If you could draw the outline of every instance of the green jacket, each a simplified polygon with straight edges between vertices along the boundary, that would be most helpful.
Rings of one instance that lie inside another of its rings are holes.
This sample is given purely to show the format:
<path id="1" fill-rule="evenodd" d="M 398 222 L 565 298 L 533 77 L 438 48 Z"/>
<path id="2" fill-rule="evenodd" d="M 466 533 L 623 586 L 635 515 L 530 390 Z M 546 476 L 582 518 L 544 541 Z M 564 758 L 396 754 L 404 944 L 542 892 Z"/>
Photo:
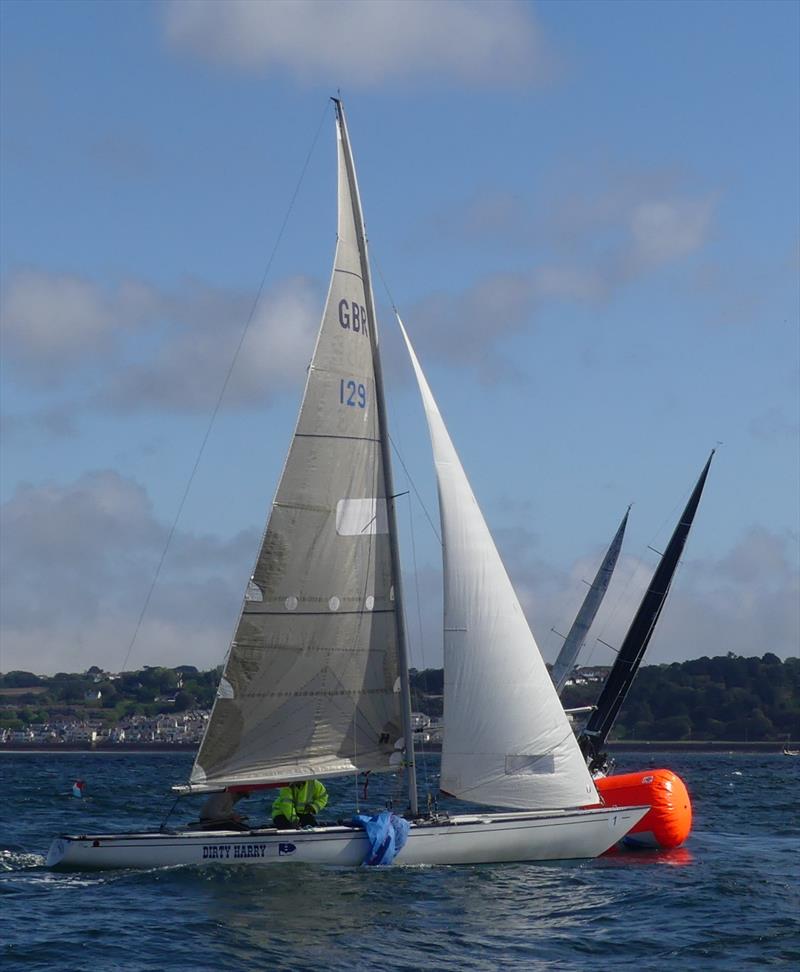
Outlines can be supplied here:
<path id="1" fill-rule="evenodd" d="M 315 814 L 321 811 L 328 803 L 328 794 L 322 783 L 317 780 L 296 782 L 280 789 L 279 793 L 272 806 L 272 813 L 273 819 L 279 815 L 283 815 L 292 823 L 299 823 L 300 815 L 309 813 Z"/>

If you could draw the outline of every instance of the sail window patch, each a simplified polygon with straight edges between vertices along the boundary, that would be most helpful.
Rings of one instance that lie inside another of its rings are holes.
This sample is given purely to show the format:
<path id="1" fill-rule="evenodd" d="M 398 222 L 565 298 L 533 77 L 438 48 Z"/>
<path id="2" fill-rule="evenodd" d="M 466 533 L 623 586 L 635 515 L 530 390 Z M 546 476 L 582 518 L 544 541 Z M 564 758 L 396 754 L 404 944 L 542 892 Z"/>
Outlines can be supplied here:
<path id="1" fill-rule="evenodd" d="M 251 577 L 251 579 L 248 584 L 245 596 L 245 600 L 251 602 L 263 602 L 263 592 L 255 583 Z"/>
<path id="2" fill-rule="evenodd" d="M 295 611 L 299 603 L 297 597 L 291 595 L 286 598 L 284 603 L 285 607 L 288 611 Z"/>
<path id="3" fill-rule="evenodd" d="M 331 611 L 337 611 L 340 605 L 340 598 L 334 596 L 329 599 L 328 606 Z"/>
<path id="4" fill-rule="evenodd" d="M 221 699 L 233 699 L 235 696 L 234 690 L 232 684 L 224 677 L 222 677 L 219 684 L 217 692 L 217 697 Z"/>
<path id="5" fill-rule="evenodd" d="M 546 775 L 555 773 L 555 754 L 548 754 L 526 755 L 505 756 L 505 775 Z"/>
<path id="6" fill-rule="evenodd" d="M 367 611 L 371 611 L 374 609 L 375 599 L 373 595 L 368 595 L 365 601 L 365 606 Z"/>
<path id="7" fill-rule="evenodd" d="M 365 536 L 388 533 L 388 519 L 385 499 L 372 497 L 366 498 L 347 498 L 339 500 L 336 507 L 336 531 L 339 536 Z"/>

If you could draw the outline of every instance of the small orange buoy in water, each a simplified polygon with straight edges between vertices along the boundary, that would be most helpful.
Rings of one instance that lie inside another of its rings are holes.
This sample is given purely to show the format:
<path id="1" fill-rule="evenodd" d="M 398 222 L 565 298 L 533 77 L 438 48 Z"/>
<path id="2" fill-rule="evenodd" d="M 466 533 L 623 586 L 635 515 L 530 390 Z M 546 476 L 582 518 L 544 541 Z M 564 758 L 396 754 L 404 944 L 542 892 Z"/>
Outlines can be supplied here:
<path id="1" fill-rule="evenodd" d="M 76 780 L 73 784 L 72 789 L 72 793 L 73 797 L 82 798 L 84 794 L 83 793 L 85 786 L 85 781 L 81 780 Z"/>
<path id="2" fill-rule="evenodd" d="M 627 834 L 623 841 L 627 846 L 650 848 L 675 848 L 683 843 L 691 830 L 692 816 L 691 802 L 685 785 L 681 778 L 668 769 L 657 769 L 600 778 L 594 782 L 605 806 L 628 806 L 649 804 L 651 808 L 638 824 Z"/>

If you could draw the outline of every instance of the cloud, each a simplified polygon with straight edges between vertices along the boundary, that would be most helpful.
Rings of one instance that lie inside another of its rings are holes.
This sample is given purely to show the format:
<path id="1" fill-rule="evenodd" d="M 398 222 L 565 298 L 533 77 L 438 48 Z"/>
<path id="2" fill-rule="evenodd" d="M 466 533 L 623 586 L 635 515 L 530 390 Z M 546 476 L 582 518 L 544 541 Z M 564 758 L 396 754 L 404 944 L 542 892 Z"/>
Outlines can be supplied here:
<path id="1" fill-rule="evenodd" d="M 530 278 L 525 274 L 500 273 L 487 276 L 460 294 L 436 293 L 411 306 L 408 311 L 414 342 L 424 353 L 452 363 L 457 362 L 476 368 L 484 380 L 492 381 L 500 375 L 513 376 L 516 372 L 513 362 L 500 356 L 495 349 L 504 347 L 508 336 L 526 329 L 529 325 L 536 298 L 535 289 Z"/>
<path id="2" fill-rule="evenodd" d="M 63 382 L 73 369 L 83 367 L 107 356 L 113 347 L 120 331 L 136 325 L 152 311 L 154 291 L 140 284 L 126 281 L 114 293 L 76 275 L 47 272 L 27 267 L 12 274 L 4 287 L 0 316 L 2 323 L 4 354 L 32 384 L 49 386 Z"/>
<path id="3" fill-rule="evenodd" d="M 143 486 L 111 470 L 94 470 L 67 484 L 22 485 L 0 509 L 0 584 L 0 670 L 23 668 L 40 672 L 84 669 L 94 663 L 114 670 L 122 665 L 168 532 L 168 525 L 159 521 Z M 796 653 L 800 629 L 800 582 L 796 538 L 754 526 L 719 558 L 690 558 L 682 563 L 646 658 L 646 665 L 732 651 L 746 656 L 772 651 L 783 658 Z M 213 666 L 224 657 L 246 576 L 258 545 L 258 530 L 248 531 L 227 539 L 177 530 L 129 663 Z M 523 527 L 495 530 L 498 545 L 543 655 L 553 661 L 561 643 L 550 627 L 566 632 L 605 551 L 604 545 L 588 552 L 564 570 L 542 559 L 538 538 Z M 644 561 L 624 552 L 585 651 L 584 663 L 609 664 L 614 655 L 595 638 L 619 646 L 654 569 L 655 558 Z M 417 578 L 404 577 L 415 664 L 441 666 L 441 573 L 438 565 L 420 564 Z M 419 592 L 424 652 L 421 647 L 414 591 Z"/>
<path id="4" fill-rule="evenodd" d="M 588 192 L 571 186 L 568 193 L 555 198 L 545 218 L 547 243 L 559 255 L 556 261 L 538 267 L 537 276 L 543 292 L 554 296 L 584 300 L 605 299 L 629 283 L 686 259 L 703 248 L 709 238 L 716 205 L 715 194 L 686 191 L 670 173 L 643 173 L 611 176 L 605 187 Z"/>
<path id="5" fill-rule="evenodd" d="M 709 240 L 715 215 L 716 195 L 685 188 L 675 174 L 655 171 L 630 173 L 612 172 L 603 177 L 581 171 L 559 172 L 556 184 L 543 192 L 548 201 L 539 205 L 519 194 L 486 188 L 436 214 L 430 222 L 435 234 L 463 245 L 511 247 L 518 252 L 527 249 L 536 261 L 527 273 L 531 291 L 539 298 L 595 303 L 607 300 L 626 285 L 684 260 L 701 250 Z"/>
<path id="6" fill-rule="evenodd" d="M 187 293 L 163 299 L 162 307 L 170 322 L 170 328 L 155 354 L 143 363 L 127 367 L 119 379 L 105 389 L 100 397 L 102 401 L 121 411 L 160 409 L 171 411 L 209 410 L 215 404 L 253 299 L 193 283 Z M 227 388 L 224 403 L 227 407 L 244 407 L 265 402 L 287 387 L 296 387 L 310 359 L 319 322 L 321 298 L 307 278 L 295 277 L 285 281 L 259 302 Z"/>
<path id="7" fill-rule="evenodd" d="M 703 248 L 708 239 L 714 216 L 714 196 L 687 192 L 676 185 L 673 178 L 657 173 L 641 173 L 635 176 L 612 178 L 594 193 L 577 194 L 571 184 L 552 197 L 544 213 L 516 194 L 488 190 L 435 215 L 431 222 L 439 236 L 481 249 L 513 243 L 516 263 L 521 252 L 528 251 L 529 267 L 513 272 L 493 272 L 474 282 L 461 293 L 435 292 L 402 310 L 418 349 L 426 356 L 474 367 L 485 381 L 512 377 L 518 372 L 513 361 L 503 355 L 511 335 L 532 329 L 538 309 L 550 300 L 596 304 L 610 300 L 626 286 L 678 264 Z"/>
<path id="8" fill-rule="evenodd" d="M 744 656 L 761 655 L 769 649 L 781 657 L 795 655 L 800 637 L 800 573 L 796 538 L 753 526 L 719 559 L 689 557 L 681 563 L 645 660 L 649 664 L 732 652 Z M 593 578 L 604 551 L 600 549 L 579 559 L 568 572 L 560 572 L 535 559 L 535 548 L 520 558 L 518 545 L 503 548 L 511 575 L 540 647 L 548 660 L 554 660 L 561 643 L 550 631 L 552 626 L 563 633 L 573 619 L 586 592 L 582 581 Z M 583 664 L 611 664 L 614 656 L 597 638 L 619 647 L 655 568 L 655 559 L 645 561 L 623 553 L 587 644 Z"/>
<path id="9" fill-rule="evenodd" d="M 169 46 L 205 60 L 251 72 L 281 72 L 307 84 L 319 82 L 365 87 L 397 80 L 414 83 L 433 78 L 469 85 L 515 85 L 549 75 L 553 61 L 544 48 L 540 29 L 529 6 L 515 0 L 414 0 L 384 0 L 369 2 L 358 0 L 211 0 L 191 3 L 173 0 L 165 7 L 164 30 Z"/>
<path id="10" fill-rule="evenodd" d="M 537 215 L 522 193 L 489 187 L 477 190 L 471 196 L 452 205 L 441 208 L 432 215 L 430 223 L 437 235 L 457 243 L 490 240 L 494 243 L 509 244 L 514 247 L 532 245 L 539 235 Z"/>
<path id="11" fill-rule="evenodd" d="M 706 559 L 688 560 L 682 566 L 677 578 L 677 587 L 665 609 L 663 622 L 654 638 L 654 657 L 660 661 L 726 653 L 730 651 L 743 656 L 763 655 L 764 651 L 772 651 L 780 657 L 796 656 L 800 635 L 800 566 L 797 549 L 797 537 L 754 526 L 748 530 L 729 552 L 717 560 Z"/>
<path id="12" fill-rule="evenodd" d="M 677 198 L 665 199 L 642 200 L 632 207 L 629 216 L 629 223 L 631 242 L 631 257 L 638 264 L 644 266 L 658 266 L 690 254 L 701 247 L 706 238 L 712 211 L 712 204 L 709 198 L 697 200 Z"/>
<path id="13" fill-rule="evenodd" d="M 68 484 L 22 485 L 0 511 L 0 576 L 4 593 L 0 610 L 0 671 L 21 668 L 38 671 L 80 670 L 97 663 L 114 669 L 122 664 L 168 534 L 167 525 L 158 521 L 143 486 L 110 470 L 95 470 Z M 225 540 L 178 531 L 174 535 L 162 573 L 131 658 L 131 665 L 197 662 L 211 666 L 220 662 L 226 650 L 233 616 L 241 596 L 242 577 L 254 555 L 259 537 L 255 531 Z"/>
<path id="14" fill-rule="evenodd" d="M 26 446 L 41 444 L 42 440 L 73 438 L 77 435 L 77 426 L 75 420 L 74 409 L 60 407 L 46 408 L 24 415 L 14 415 L 6 414 L 0 415 L 0 440 L 6 445 L 12 444 Z"/>
<path id="15" fill-rule="evenodd" d="M 2 301 L 3 345 L 7 372 L 16 383 L 52 392 L 72 387 L 72 408 L 80 394 L 83 407 L 100 406 L 126 412 L 156 409 L 178 412 L 208 410 L 215 403 L 253 305 L 253 296 L 187 280 L 178 290 L 164 290 L 139 280 L 126 280 L 114 287 L 103 286 L 83 277 L 25 268 L 10 275 Z M 266 402 L 302 377 L 312 351 L 322 300 L 313 282 L 299 276 L 282 281 L 261 297 L 222 403 L 226 407 L 243 407 Z M 35 423 L 41 428 L 64 433 L 66 417 L 58 424 L 51 408 L 34 417 L 16 417 L 16 426 Z"/>

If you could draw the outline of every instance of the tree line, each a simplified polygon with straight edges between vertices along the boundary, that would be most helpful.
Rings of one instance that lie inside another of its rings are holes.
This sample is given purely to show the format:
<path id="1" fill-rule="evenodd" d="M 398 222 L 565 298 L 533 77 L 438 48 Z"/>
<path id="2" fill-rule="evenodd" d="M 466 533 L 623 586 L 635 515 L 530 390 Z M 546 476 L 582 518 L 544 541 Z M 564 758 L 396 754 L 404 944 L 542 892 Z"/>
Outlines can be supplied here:
<path id="1" fill-rule="evenodd" d="M 746 658 L 731 654 L 642 667 L 613 730 L 612 740 L 777 741 L 800 738 L 800 658 L 780 659 L 772 653 Z M 59 715 L 91 716 L 112 724 L 128 714 L 152 715 L 211 707 L 222 668 L 205 671 L 186 665 L 175 668 L 149 667 L 112 676 L 95 666 L 83 673 L 59 673 L 53 676 L 39 676 L 23 670 L 0 674 L 0 725 L 7 726 L 46 722 Z M 439 719 L 443 713 L 443 669 L 410 670 L 413 709 Z M 597 702 L 605 670 L 593 668 L 602 680 L 568 684 L 562 700 L 567 709 Z"/>
<path id="2" fill-rule="evenodd" d="M 800 658 L 779 659 L 774 653 L 748 658 L 729 653 L 725 656 L 707 657 L 641 668 L 613 729 L 611 740 L 777 741 L 800 738 Z M 441 668 L 411 671 L 413 708 L 435 716 L 442 716 L 443 674 Z M 602 680 L 567 685 L 562 698 L 565 708 L 596 704 L 602 685 Z M 609 669 L 592 668 L 603 677 Z"/>
<path id="3" fill-rule="evenodd" d="M 53 676 L 39 676 L 27 671 L 13 671 L 0 676 L 0 726 L 14 728 L 30 724 L 51 722 L 59 716 L 100 719 L 111 726 L 127 715 L 149 716 L 211 707 L 221 673 L 221 667 L 201 672 L 195 666 L 185 665 L 174 668 L 148 666 L 140 670 L 111 675 L 95 665 L 83 673 L 58 673 Z M 3 690 L 14 690 L 12 694 Z"/>

